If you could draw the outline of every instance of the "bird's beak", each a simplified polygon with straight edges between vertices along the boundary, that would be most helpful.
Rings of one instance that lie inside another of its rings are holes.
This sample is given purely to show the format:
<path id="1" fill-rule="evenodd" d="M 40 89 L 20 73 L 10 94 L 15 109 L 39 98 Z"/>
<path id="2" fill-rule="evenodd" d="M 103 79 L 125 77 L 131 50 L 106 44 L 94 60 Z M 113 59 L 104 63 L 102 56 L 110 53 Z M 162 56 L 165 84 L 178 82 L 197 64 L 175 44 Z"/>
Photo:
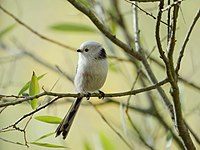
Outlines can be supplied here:
<path id="1" fill-rule="evenodd" d="M 82 52 L 79 48 L 77 51 L 78 52 Z"/>

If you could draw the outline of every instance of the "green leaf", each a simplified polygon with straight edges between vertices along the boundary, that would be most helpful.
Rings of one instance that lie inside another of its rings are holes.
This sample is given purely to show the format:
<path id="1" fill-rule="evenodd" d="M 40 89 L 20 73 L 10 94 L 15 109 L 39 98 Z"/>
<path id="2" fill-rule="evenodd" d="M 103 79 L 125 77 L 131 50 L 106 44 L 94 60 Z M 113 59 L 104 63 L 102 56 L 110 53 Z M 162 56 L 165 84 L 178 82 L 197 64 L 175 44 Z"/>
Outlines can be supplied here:
<path id="1" fill-rule="evenodd" d="M 62 121 L 62 119 L 58 117 L 54 116 L 36 116 L 35 119 L 39 121 L 46 122 L 44 123 L 58 124 Z"/>
<path id="2" fill-rule="evenodd" d="M 91 147 L 91 146 L 88 141 L 85 141 L 84 144 L 84 150 L 93 150 Z"/>
<path id="3" fill-rule="evenodd" d="M 90 27 L 91 26 L 81 25 L 83 24 L 68 23 L 61 23 L 57 24 L 50 26 L 51 29 L 59 31 L 72 32 L 96 32 L 96 31 L 95 29 Z"/>
<path id="4" fill-rule="evenodd" d="M 28 91 L 28 89 L 30 86 L 30 81 L 28 81 L 22 88 L 19 92 L 18 95 L 19 96 L 23 94 L 27 89 Z M 39 80 L 45 76 L 46 74 L 46 73 L 41 75 L 36 79 Z"/>
<path id="5" fill-rule="evenodd" d="M 111 141 L 103 132 L 101 133 L 100 134 L 100 138 L 102 146 L 104 150 L 115 150 L 116 149 L 114 145 L 113 146 L 113 142 L 111 142 Z"/>
<path id="6" fill-rule="evenodd" d="M 0 39 L 6 34 L 12 30 L 13 28 L 14 30 L 15 24 L 14 24 L 12 25 L 11 25 L 7 27 L 1 31 L 0 32 Z"/>
<path id="7" fill-rule="evenodd" d="M 47 143 L 33 142 L 29 143 L 32 144 L 45 147 L 52 148 L 67 148 L 65 146 L 53 144 Z"/>
<path id="8" fill-rule="evenodd" d="M 55 134 L 55 132 L 51 132 L 51 133 L 46 134 L 35 140 L 34 142 L 36 142 L 43 139 Z"/>
<path id="9" fill-rule="evenodd" d="M 38 80 L 36 75 L 34 71 L 30 82 L 29 91 L 29 95 L 32 96 L 38 94 L 40 92 Z M 31 100 L 31 105 L 32 109 L 36 109 L 38 105 L 38 98 L 34 98 L 36 99 Z"/>

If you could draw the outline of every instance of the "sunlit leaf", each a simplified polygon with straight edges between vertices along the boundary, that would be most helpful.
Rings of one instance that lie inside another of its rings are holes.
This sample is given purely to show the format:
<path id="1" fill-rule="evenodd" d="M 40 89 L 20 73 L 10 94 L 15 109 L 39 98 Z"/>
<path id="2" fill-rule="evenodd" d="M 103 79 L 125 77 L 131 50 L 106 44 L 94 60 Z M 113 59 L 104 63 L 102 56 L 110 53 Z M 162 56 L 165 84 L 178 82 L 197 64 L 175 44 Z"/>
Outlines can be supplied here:
<path id="1" fill-rule="evenodd" d="M 38 94 L 40 92 L 38 80 L 36 75 L 34 71 L 30 82 L 29 91 L 29 95 L 32 96 Z M 36 99 L 31 100 L 31 105 L 32 109 L 36 109 L 38 105 L 38 98 L 34 98 Z"/>
<path id="2" fill-rule="evenodd" d="M 115 147 L 111 139 L 109 139 L 103 132 L 101 133 L 100 134 L 100 138 L 102 146 L 104 150 L 115 150 Z"/>
<path id="3" fill-rule="evenodd" d="M 95 29 L 90 27 L 90 26 L 85 25 L 81 24 L 69 23 L 60 23 L 58 24 L 57 24 L 50 26 L 51 29 L 59 31 L 70 32 L 95 32 Z"/>
<path id="4" fill-rule="evenodd" d="M 14 23 L 13 25 L 11 25 L 7 27 L 1 31 L 0 32 L 0 39 L 6 34 L 10 32 L 10 31 L 14 29 L 15 25 Z"/>
<path id="5" fill-rule="evenodd" d="M 166 149 L 170 149 L 170 148 L 172 144 L 173 136 L 170 131 L 167 132 L 166 145 Z"/>
<path id="6" fill-rule="evenodd" d="M 52 148 L 67 148 L 65 146 L 53 144 L 47 143 L 33 142 L 29 143 L 32 144 L 45 147 Z"/>
<path id="7" fill-rule="evenodd" d="M 54 116 L 36 116 L 35 119 L 46 123 L 57 124 L 58 124 L 63 120 L 61 118 Z"/>
<path id="8" fill-rule="evenodd" d="M 43 139 L 55 134 L 55 132 L 51 132 L 51 133 L 46 134 L 35 140 L 34 142 L 36 142 Z"/>
<path id="9" fill-rule="evenodd" d="M 94 150 L 90 147 L 92 146 L 88 143 L 90 142 L 85 141 L 84 144 L 84 150 Z"/>
<path id="10" fill-rule="evenodd" d="M 27 91 L 30 86 L 30 81 L 26 83 L 19 92 L 18 95 L 18 96 L 23 94 L 24 92 L 25 94 L 26 89 Z M 47 73 L 40 75 L 37 79 L 39 80 L 45 76 L 46 74 Z M 26 93 L 26 95 L 27 95 L 27 94 Z"/>

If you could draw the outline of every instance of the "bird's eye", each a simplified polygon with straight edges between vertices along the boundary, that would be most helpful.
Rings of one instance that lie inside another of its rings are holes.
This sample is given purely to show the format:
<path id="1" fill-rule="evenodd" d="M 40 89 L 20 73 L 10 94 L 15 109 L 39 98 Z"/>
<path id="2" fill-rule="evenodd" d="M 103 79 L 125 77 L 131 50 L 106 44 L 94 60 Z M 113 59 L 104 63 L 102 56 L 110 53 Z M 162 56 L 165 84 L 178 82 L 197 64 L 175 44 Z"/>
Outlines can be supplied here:
<path id="1" fill-rule="evenodd" d="M 86 47 L 85 52 L 88 52 L 90 50 L 87 48 Z"/>

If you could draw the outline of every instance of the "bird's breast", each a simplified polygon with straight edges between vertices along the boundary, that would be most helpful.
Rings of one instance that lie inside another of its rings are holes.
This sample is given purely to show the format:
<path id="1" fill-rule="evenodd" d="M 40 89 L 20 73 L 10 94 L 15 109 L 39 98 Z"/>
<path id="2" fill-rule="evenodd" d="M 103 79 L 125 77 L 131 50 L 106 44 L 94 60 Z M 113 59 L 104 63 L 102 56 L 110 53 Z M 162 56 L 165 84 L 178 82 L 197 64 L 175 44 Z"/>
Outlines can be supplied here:
<path id="1" fill-rule="evenodd" d="M 106 60 L 104 61 L 97 61 L 99 62 L 94 61 L 93 63 L 89 63 L 83 64 L 85 63 L 78 64 L 77 72 L 76 74 L 74 83 L 76 88 L 77 92 L 81 93 L 97 91 L 98 90 L 102 87 L 106 79 L 107 74 L 108 70 L 108 65 Z"/>

